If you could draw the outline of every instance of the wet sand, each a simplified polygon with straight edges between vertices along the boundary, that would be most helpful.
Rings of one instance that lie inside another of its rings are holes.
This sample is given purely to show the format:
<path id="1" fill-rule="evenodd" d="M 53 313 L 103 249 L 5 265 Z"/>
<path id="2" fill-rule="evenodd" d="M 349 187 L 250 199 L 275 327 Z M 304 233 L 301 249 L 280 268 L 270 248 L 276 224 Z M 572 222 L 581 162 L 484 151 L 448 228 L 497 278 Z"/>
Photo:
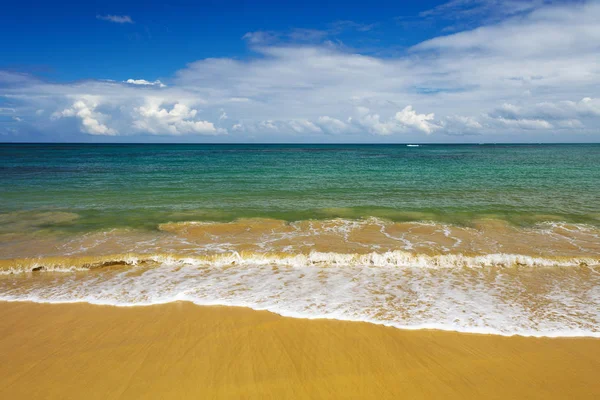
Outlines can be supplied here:
<path id="1" fill-rule="evenodd" d="M 0 303 L 0 399 L 35 399 L 224 398 L 403 398 L 462 399 L 475 398 L 498 399 L 600 399 L 600 339 L 544 339 L 461 334 L 435 331 L 406 331 L 364 323 L 284 318 L 272 313 L 225 307 L 201 307 L 188 303 L 143 307 L 115 307 L 80 304 L 50 305 L 27 303 Z"/>

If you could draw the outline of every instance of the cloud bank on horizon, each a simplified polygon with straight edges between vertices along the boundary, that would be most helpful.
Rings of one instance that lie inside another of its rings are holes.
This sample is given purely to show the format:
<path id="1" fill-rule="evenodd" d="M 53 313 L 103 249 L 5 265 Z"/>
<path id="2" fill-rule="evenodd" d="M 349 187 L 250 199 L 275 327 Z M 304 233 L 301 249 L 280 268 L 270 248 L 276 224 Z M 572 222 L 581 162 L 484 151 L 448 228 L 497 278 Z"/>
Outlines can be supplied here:
<path id="1" fill-rule="evenodd" d="M 0 71 L 0 141 L 56 140 L 89 141 L 140 140 L 242 142 L 246 141 L 307 142 L 391 142 L 600 141 L 600 3 L 595 1 L 548 4 L 544 2 L 494 2 L 455 0 L 422 13 L 421 18 L 431 18 L 441 14 L 447 16 L 457 4 L 471 3 L 471 13 L 489 12 L 491 6 L 502 7 L 502 11 L 481 19 L 482 25 L 437 36 L 412 46 L 393 56 L 376 55 L 350 48 L 330 37 L 335 30 L 352 29 L 358 36 L 374 26 L 347 21 L 332 26 L 330 31 L 296 30 L 285 32 L 249 32 L 242 38 L 252 52 L 248 58 L 229 57 L 207 58 L 192 62 L 169 77 L 133 76 L 125 81 L 89 80 L 63 83 L 46 81 L 25 73 Z M 108 15 L 96 17 L 121 24 L 133 22 L 130 17 Z"/>

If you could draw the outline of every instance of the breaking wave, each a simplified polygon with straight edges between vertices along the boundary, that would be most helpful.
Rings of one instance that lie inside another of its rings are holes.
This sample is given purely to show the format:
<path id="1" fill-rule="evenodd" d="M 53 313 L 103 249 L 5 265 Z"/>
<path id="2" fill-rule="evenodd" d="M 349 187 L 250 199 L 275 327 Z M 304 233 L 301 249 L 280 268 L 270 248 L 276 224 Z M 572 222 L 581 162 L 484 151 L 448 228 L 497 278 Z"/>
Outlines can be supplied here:
<path id="1" fill-rule="evenodd" d="M 423 255 L 400 251 L 354 254 L 313 252 L 309 254 L 255 253 L 240 252 L 190 257 L 165 254 L 7 260 L 0 261 L 0 301 L 28 301 L 50 303 L 84 302 L 118 306 L 138 306 L 186 301 L 201 305 L 243 306 L 299 318 L 325 318 L 376 323 L 406 329 L 436 329 L 504 335 L 545 336 L 600 336 L 600 258 L 535 257 L 513 254 L 495 254 L 472 256 L 459 254 Z"/>
<path id="2" fill-rule="evenodd" d="M 159 265 L 163 263 L 220 267 L 235 265 L 254 266 L 274 265 L 292 267 L 320 266 L 327 267 L 344 266 L 425 268 L 496 267 L 571 267 L 600 265 L 600 257 L 537 257 L 515 254 L 494 254 L 470 256 L 461 254 L 450 254 L 434 255 L 414 254 L 403 251 L 391 251 L 383 253 L 350 254 L 327 252 L 312 252 L 308 254 L 299 254 L 238 252 L 215 254 L 203 256 L 178 256 L 169 254 L 139 255 L 132 254 L 90 257 L 56 257 L 9 260 L 0 260 L 0 274 L 19 274 L 33 272 L 67 272 L 92 270 L 107 267 L 120 266 Z"/>

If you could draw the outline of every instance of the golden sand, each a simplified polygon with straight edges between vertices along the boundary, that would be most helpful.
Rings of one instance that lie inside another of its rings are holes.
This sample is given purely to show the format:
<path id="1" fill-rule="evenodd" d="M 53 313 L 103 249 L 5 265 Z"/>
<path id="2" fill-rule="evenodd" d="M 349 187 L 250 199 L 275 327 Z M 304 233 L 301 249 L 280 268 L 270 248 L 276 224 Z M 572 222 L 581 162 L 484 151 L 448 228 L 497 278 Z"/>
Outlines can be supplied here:
<path id="1" fill-rule="evenodd" d="M 600 339 L 544 339 L 460 334 L 434 331 L 406 331 L 363 323 L 285 318 L 271 313 L 224 307 L 199 307 L 189 303 L 176 303 L 160 306 L 121 308 L 81 304 L 49 305 L 26 303 L 0 303 L 0 399 L 36 399 L 223 398 L 293 398 L 522 399 L 600 399 Z"/>

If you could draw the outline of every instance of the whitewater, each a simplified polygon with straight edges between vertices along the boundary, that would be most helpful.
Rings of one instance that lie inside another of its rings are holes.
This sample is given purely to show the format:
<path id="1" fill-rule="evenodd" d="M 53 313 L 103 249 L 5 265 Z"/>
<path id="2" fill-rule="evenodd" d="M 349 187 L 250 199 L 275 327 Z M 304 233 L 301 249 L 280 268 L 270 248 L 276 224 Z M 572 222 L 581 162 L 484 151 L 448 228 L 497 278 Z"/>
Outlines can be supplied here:
<path id="1" fill-rule="evenodd" d="M 118 306 L 146 306 L 186 300 L 204 306 L 238 306 L 270 311 L 284 316 L 309 319 L 320 318 L 367 322 L 405 329 L 434 329 L 483 334 L 558 337 L 600 337 L 600 260 L 594 257 L 576 258 L 549 258 L 507 254 L 468 256 L 457 254 L 430 256 L 393 251 L 382 253 L 356 254 L 323 253 L 285 254 L 227 253 L 201 257 L 178 257 L 171 255 L 129 255 L 89 258 L 36 259 L 4 261 L 0 266 L 0 301 L 27 301 L 43 303 L 62 303 L 85 302 L 92 304 Z"/>

